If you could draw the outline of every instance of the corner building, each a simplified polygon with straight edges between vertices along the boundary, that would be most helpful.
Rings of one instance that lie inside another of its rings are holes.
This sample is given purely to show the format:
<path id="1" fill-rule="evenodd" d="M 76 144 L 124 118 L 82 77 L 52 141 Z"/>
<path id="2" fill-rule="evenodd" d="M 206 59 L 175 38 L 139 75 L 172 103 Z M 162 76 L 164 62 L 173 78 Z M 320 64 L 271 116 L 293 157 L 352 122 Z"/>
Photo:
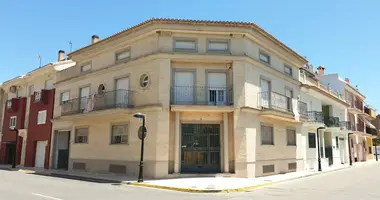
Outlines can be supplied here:
<path id="1" fill-rule="evenodd" d="M 307 104 L 299 100 L 299 69 L 308 62 L 305 59 L 253 23 L 164 19 L 152 19 L 101 40 L 93 35 L 91 44 L 68 55 L 77 65 L 57 73 L 51 156 L 51 168 L 96 172 L 108 172 L 137 176 L 140 153 L 140 141 L 136 135 L 141 122 L 132 115 L 137 112 L 146 114 L 146 124 L 148 132 L 145 142 L 144 173 L 146 177 L 155 178 L 186 176 L 193 174 L 215 174 L 220 173 L 240 177 L 256 177 L 300 170 L 304 168 L 302 145 L 297 142 L 302 136 L 302 123 L 307 120 Z"/>

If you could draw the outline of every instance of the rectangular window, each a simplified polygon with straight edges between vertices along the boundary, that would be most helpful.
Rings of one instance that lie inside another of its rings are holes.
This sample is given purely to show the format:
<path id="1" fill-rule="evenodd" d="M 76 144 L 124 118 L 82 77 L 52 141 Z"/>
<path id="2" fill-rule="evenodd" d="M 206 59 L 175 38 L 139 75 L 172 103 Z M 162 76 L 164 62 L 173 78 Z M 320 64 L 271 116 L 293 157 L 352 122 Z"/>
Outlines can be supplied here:
<path id="1" fill-rule="evenodd" d="M 75 143 L 88 143 L 88 128 L 79 128 L 75 130 Z"/>
<path id="2" fill-rule="evenodd" d="M 292 67 L 285 65 L 284 66 L 284 73 L 290 76 L 292 76 Z"/>
<path id="3" fill-rule="evenodd" d="M 29 96 L 33 95 L 34 93 L 34 85 L 30 85 L 29 88 Z"/>
<path id="4" fill-rule="evenodd" d="M 131 54 L 130 53 L 130 49 L 126 50 L 119 52 L 116 53 L 116 61 L 125 60 L 130 59 Z"/>
<path id="5" fill-rule="evenodd" d="M 46 80 L 45 85 L 45 89 L 48 90 L 54 89 L 52 88 L 54 87 L 53 80 L 49 79 L 50 80 Z"/>
<path id="6" fill-rule="evenodd" d="M 275 172 L 275 166 L 273 165 L 263 165 L 263 168 L 262 166 L 263 173 L 271 173 Z"/>
<path id="7" fill-rule="evenodd" d="M 61 105 L 68 103 L 70 96 L 70 92 L 68 91 L 64 92 L 62 92 L 61 95 L 61 102 L 60 100 Z"/>
<path id="8" fill-rule="evenodd" d="M 296 146 L 296 131 L 293 129 L 288 129 L 286 130 L 287 132 L 287 145 L 290 146 Z"/>
<path id="9" fill-rule="evenodd" d="M 16 116 L 12 116 L 11 118 L 10 116 L 10 120 L 9 127 L 12 128 L 16 127 L 17 117 Z"/>
<path id="10" fill-rule="evenodd" d="M 266 145 L 274 145 L 273 131 L 273 127 L 269 126 L 266 126 L 262 125 L 261 128 L 261 144 Z"/>
<path id="11" fill-rule="evenodd" d="M 38 119 L 37 124 L 44 124 L 46 123 L 46 119 L 47 111 L 45 110 L 41 111 L 39 111 L 38 114 Z"/>
<path id="12" fill-rule="evenodd" d="M 91 63 L 87 63 L 89 64 L 86 64 L 82 66 L 81 67 L 81 72 L 85 72 L 91 70 L 91 67 L 92 69 Z"/>
<path id="13" fill-rule="evenodd" d="M 41 98 L 41 92 L 34 92 L 34 102 L 39 102 Z"/>
<path id="14" fill-rule="evenodd" d="M 128 126 L 126 125 L 114 125 L 112 126 L 111 135 L 111 144 L 128 144 Z"/>
<path id="15" fill-rule="evenodd" d="M 288 169 L 289 171 L 293 171 L 297 169 L 297 163 L 288 163 Z"/>
<path id="16" fill-rule="evenodd" d="M 308 142 L 309 148 L 316 148 L 316 140 L 315 133 L 308 133 Z"/>
<path id="17" fill-rule="evenodd" d="M 227 52 L 229 51 L 229 47 L 228 42 L 227 40 L 209 40 L 208 42 L 207 51 L 214 52 Z"/>
<path id="18" fill-rule="evenodd" d="M 260 61 L 261 61 L 267 64 L 270 64 L 270 56 L 268 54 L 261 52 L 260 51 L 259 56 Z"/>
<path id="19" fill-rule="evenodd" d="M 174 44 L 174 49 L 177 51 L 196 51 L 197 47 L 197 44 L 195 39 L 175 39 Z"/>

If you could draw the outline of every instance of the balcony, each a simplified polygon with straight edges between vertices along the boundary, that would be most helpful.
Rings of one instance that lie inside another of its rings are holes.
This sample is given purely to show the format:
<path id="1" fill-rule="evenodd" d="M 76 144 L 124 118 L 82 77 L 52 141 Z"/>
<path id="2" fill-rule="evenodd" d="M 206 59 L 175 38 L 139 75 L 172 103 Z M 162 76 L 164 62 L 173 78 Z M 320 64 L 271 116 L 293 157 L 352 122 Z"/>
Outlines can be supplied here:
<path id="1" fill-rule="evenodd" d="M 90 112 L 95 111 L 110 109 L 119 108 L 129 108 L 133 107 L 132 96 L 133 96 L 133 92 L 129 90 L 114 90 L 110 91 L 104 92 L 100 94 L 91 95 L 87 97 L 77 98 L 69 100 L 62 104 L 61 110 L 62 116 L 71 115 Z"/>
<path id="2" fill-rule="evenodd" d="M 372 136 L 377 136 L 377 130 L 373 128 L 367 127 L 366 128 L 366 133 L 369 134 L 374 135 Z"/>
<path id="3" fill-rule="evenodd" d="M 322 112 L 316 111 L 309 111 L 307 112 L 308 118 L 308 122 L 311 123 L 319 123 L 324 124 L 324 117 Z"/>
<path id="4" fill-rule="evenodd" d="M 211 87 L 203 86 L 205 87 L 199 86 L 173 86 L 171 89 L 171 104 L 176 105 L 198 105 L 221 106 L 229 106 L 233 105 L 233 100 L 232 98 L 233 94 L 232 87 Z"/>
<path id="5" fill-rule="evenodd" d="M 372 119 L 376 119 L 376 114 L 375 110 L 366 106 L 364 108 L 364 112 Z"/>
<path id="6" fill-rule="evenodd" d="M 365 131 L 364 123 L 357 123 L 356 126 L 356 131 L 362 132 L 366 132 Z"/>
<path id="7" fill-rule="evenodd" d="M 324 117 L 324 122 L 327 127 L 331 127 L 332 128 L 336 127 L 340 127 L 339 121 L 339 117 L 333 117 L 329 116 L 331 117 Z"/>
<path id="8" fill-rule="evenodd" d="M 355 126 L 352 122 L 351 124 L 351 121 L 341 121 L 340 120 L 339 125 L 342 131 L 343 130 L 350 130 L 354 131 L 355 130 Z"/>

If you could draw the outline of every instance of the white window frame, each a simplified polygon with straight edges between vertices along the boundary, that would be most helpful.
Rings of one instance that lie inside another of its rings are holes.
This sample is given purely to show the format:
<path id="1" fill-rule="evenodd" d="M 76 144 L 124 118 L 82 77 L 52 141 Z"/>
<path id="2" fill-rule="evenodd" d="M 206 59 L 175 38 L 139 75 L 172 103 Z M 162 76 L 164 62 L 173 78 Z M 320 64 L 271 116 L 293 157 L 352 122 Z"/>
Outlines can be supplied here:
<path id="1" fill-rule="evenodd" d="M 39 102 L 41 99 L 41 92 L 34 92 L 34 102 Z"/>
<path id="2" fill-rule="evenodd" d="M 115 53 L 115 58 L 116 62 L 121 61 L 129 60 L 131 57 L 131 49 L 129 48 L 122 50 Z M 125 57 L 120 58 L 121 54 L 122 55 L 124 54 L 129 54 L 127 55 L 129 56 Z"/>
<path id="3" fill-rule="evenodd" d="M 61 92 L 60 99 L 60 105 L 64 105 L 64 104 L 68 103 L 68 102 L 70 99 L 70 91 L 63 91 L 65 92 Z M 67 100 L 63 100 L 63 94 L 66 94 L 64 93 L 68 93 L 68 97 Z"/>
<path id="4" fill-rule="evenodd" d="M 261 125 L 261 145 L 274 145 L 274 127 L 269 125 Z M 263 128 L 270 128 L 271 130 L 271 141 L 264 141 L 264 134 L 266 134 L 263 130 Z"/>
<path id="5" fill-rule="evenodd" d="M 9 127 L 9 128 L 13 128 L 16 127 L 17 123 L 17 116 L 12 116 L 11 118 L 10 116 Z"/>
<path id="6" fill-rule="evenodd" d="M 287 146 L 297 146 L 297 140 L 296 136 L 297 138 L 296 130 L 291 128 L 287 128 L 286 130 L 287 142 Z M 294 137 L 294 141 L 289 140 L 292 139 L 293 139 Z M 292 134 L 292 136 L 289 135 Z M 290 131 L 292 132 L 289 132 Z"/>
<path id="7" fill-rule="evenodd" d="M 91 70 L 92 68 L 92 63 L 88 63 L 81 65 L 80 70 L 82 72 L 86 72 Z"/>
<path id="8" fill-rule="evenodd" d="M 43 110 L 38 112 L 37 123 L 38 125 L 42 124 L 46 124 L 47 112 L 47 110 Z"/>
<path id="9" fill-rule="evenodd" d="M 178 51 L 191 52 L 196 52 L 198 47 L 197 40 L 198 39 L 192 38 L 175 38 L 173 44 L 174 51 Z M 189 48 L 177 47 L 177 43 L 180 43 L 181 42 L 187 43 L 186 42 L 192 43 L 194 44 L 194 48 Z"/>
<path id="10" fill-rule="evenodd" d="M 207 40 L 207 52 L 219 52 L 224 53 L 229 52 L 230 47 L 230 43 L 229 40 L 217 39 L 209 39 L 211 40 Z M 212 45 L 213 44 L 225 44 L 226 46 L 226 48 L 224 49 L 210 49 L 210 45 Z"/>
<path id="11" fill-rule="evenodd" d="M 129 144 L 129 125 L 127 124 L 115 124 L 111 126 L 111 145 L 125 144 Z M 122 134 L 114 133 L 114 127 L 118 127 L 119 126 L 125 126 L 126 133 Z M 118 139 L 114 138 L 116 137 L 121 137 Z"/>
<path id="12" fill-rule="evenodd" d="M 293 68 L 285 64 L 284 67 L 284 72 L 286 75 L 293 76 Z M 289 69 L 289 72 L 286 71 L 286 69 Z"/>
<path id="13" fill-rule="evenodd" d="M 268 54 L 261 51 L 259 53 L 259 60 L 263 63 L 270 65 L 271 61 L 271 56 Z M 266 61 L 263 59 L 262 58 L 262 57 L 266 57 L 268 61 Z"/>
<path id="14" fill-rule="evenodd" d="M 88 138 L 89 132 L 89 128 L 76 128 L 75 130 L 75 134 L 74 143 L 77 144 L 88 144 Z M 78 130 L 87 130 L 87 133 L 86 134 L 80 133 L 80 134 L 79 136 Z M 83 139 L 80 139 L 81 138 Z"/>

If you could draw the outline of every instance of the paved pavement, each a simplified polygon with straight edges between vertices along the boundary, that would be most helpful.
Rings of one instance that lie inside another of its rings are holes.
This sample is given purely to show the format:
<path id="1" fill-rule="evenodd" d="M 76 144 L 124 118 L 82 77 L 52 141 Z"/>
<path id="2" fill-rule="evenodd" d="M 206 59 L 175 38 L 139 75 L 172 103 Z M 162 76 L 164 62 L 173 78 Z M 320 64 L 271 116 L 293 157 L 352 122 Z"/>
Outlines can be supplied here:
<path id="1" fill-rule="evenodd" d="M 122 185 L 107 183 L 96 183 L 42 176 L 11 171 L 4 171 L 0 170 L 0 199 L 29 200 L 88 200 L 98 200 L 111 199 L 113 200 L 138 199 L 189 200 L 212 200 L 216 199 L 241 200 L 247 199 L 279 200 L 286 199 L 299 200 L 303 199 L 314 200 L 328 199 L 337 200 L 380 199 L 380 193 L 377 192 L 379 187 L 380 179 L 380 161 L 379 163 L 352 168 L 291 181 L 249 191 L 241 193 L 219 194 L 196 194 L 171 191 Z"/>

